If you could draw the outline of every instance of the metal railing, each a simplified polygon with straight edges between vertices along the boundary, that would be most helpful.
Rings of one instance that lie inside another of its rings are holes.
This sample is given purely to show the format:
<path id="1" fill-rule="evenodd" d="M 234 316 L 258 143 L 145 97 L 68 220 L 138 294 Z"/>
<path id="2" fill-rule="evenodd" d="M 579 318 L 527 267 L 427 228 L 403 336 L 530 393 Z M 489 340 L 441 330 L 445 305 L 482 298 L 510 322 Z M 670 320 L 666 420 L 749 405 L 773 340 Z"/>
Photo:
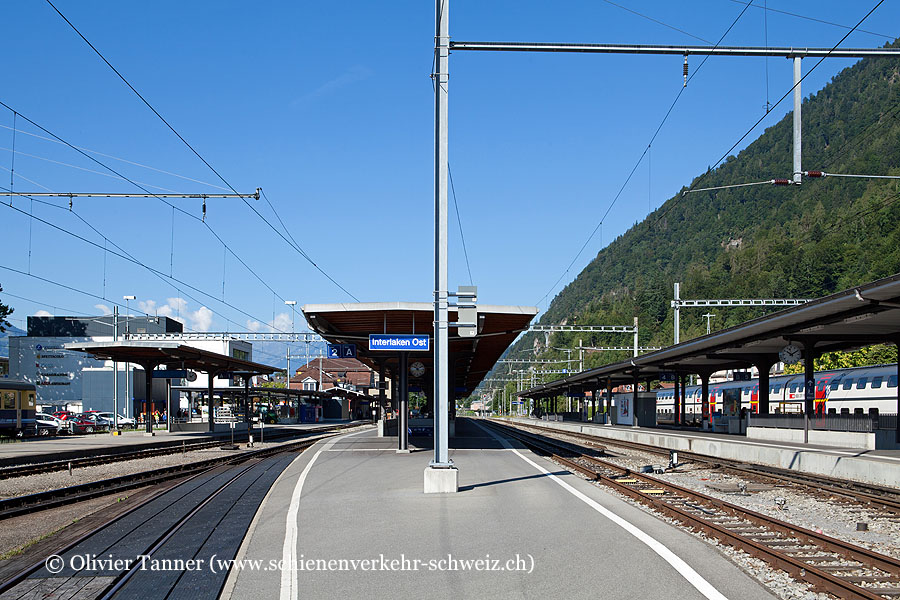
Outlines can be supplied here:
<path id="1" fill-rule="evenodd" d="M 879 430 L 895 430 L 897 426 L 897 414 L 841 414 L 809 417 L 809 427 L 814 430 L 871 433 Z M 761 415 L 751 414 L 749 426 L 754 427 L 759 427 L 793 429 L 804 429 L 804 416 L 800 414 L 777 414 Z"/>

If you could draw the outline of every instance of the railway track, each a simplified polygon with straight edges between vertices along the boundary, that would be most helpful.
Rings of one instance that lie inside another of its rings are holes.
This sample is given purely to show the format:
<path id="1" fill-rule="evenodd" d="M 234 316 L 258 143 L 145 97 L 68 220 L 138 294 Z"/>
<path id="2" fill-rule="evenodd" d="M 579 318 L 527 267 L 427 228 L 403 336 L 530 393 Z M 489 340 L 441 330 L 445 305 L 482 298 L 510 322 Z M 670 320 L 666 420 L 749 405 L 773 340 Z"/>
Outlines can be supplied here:
<path id="1" fill-rule="evenodd" d="M 255 453 L 239 465 L 222 465 L 197 474 L 180 485 L 149 498 L 108 524 L 82 536 L 57 551 L 52 560 L 44 558 L 0 584 L 0 600 L 26 597 L 121 598 L 164 598 L 169 597 L 216 598 L 221 588 L 228 568 L 216 572 L 210 569 L 215 558 L 233 559 L 243 535 L 239 532 L 249 524 L 265 494 L 278 475 L 293 460 L 293 456 L 275 456 L 306 449 L 318 440 L 309 439 Z M 163 563 L 174 558 L 203 557 L 201 569 L 164 569 L 162 573 L 146 566 L 156 562 Z M 85 562 L 82 558 L 92 556 L 105 559 L 98 563 Z"/>
<path id="2" fill-rule="evenodd" d="M 822 591 L 844 599 L 883 600 L 900 598 L 900 560 L 751 511 L 719 499 L 669 483 L 646 474 L 639 474 L 598 457 L 596 449 L 589 449 L 587 453 L 573 444 L 553 440 L 503 424 L 488 422 L 489 426 L 499 430 L 541 453 L 550 455 L 555 461 L 591 480 L 605 484 L 675 520 L 761 559 Z"/>
<path id="3" fill-rule="evenodd" d="M 230 442 L 230 438 L 224 438 L 197 442 L 185 443 L 128 451 L 102 454 L 85 457 L 41 462 L 27 465 L 0 467 L 0 480 L 72 469 L 124 461 L 149 458 L 166 455 L 220 447 L 224 444 Z M 351 424 L 335 425 L 289 433 L 273 433 L 266 435 L 266 439 L 270 441 L 336 429 L 355 425 Z M 239 441 L 246 441 L 252 432 L 241 432 L 235 440 Z"/>
<path id="4" fill-rule="evenodd" d="M 312 439 L 307 438 L 278 446 L 242 452 L 233 456 L 220 457 L 136 473 L 63 488 L 0 500 L 0 520 L 50 509 L 76 502 L 155 484 L 178 478 L 200 473 L 222 465 L 234 465 L 248 460 L 269 456 L 277 453 L 305 448 L 321 438 L 317 436 Z M 357 424 L 342 424 L 313 432 L 320 434 L 361 426 Z M 221 446 L 223 441 L 217 441 L 213 446 Z"/>
<path id="5" fill-rule="evenodd" d="M 678 458 L 732 471 L 746 477 L 769 483 L 803 486 L 807 492 L 823 497 L 832 496 L 855 502 L 868 507 L 875 507 L 879 512 L 872 516 L 900 522 L 900 491 L 887 487 L 792 471 L 764 465 L 756 465 L 727 459 L 715 458 L 678 449 Z M 521 423 L 504 423 L 508 426 L 521 428 L 547 435 L 568 437 L 582 441 L 596 447 L 608 447 L 623 448 L 668 457 L 670 450 L 636 442 L 603 439 L 587 434 Z"/>

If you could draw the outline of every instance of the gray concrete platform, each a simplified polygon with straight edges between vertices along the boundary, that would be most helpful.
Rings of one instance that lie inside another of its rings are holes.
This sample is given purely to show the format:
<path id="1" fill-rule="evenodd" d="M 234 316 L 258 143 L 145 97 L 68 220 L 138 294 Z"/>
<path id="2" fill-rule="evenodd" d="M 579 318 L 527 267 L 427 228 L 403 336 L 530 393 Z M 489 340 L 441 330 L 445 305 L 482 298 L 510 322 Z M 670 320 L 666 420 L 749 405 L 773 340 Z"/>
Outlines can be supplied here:
<path id="1" fill-rule="evenodd" d="M 460 491 L 455 494 L 423 494 L 423 473 L 433 453 L 420 447 L 407 454 L 395 454 L 395 440 L 379 439 L 371 430 L 320 442 L 297 458 L 282 474 L 265 499 L 243 543 L 222 594 L 223 598 L 515 598 L 688 599 L 709 598 L 772 599 L 771 595 L 714 548 L 573 475 L 511 441 L 506 446 L 471 420 L 458 420 L 456 446 L 449 454 L 459 469 Z"/>
<path id="2" fill-rule="evenodd" d="M 900 488 L 900 450 L 865 450 L 789 442 L 748 439 L 744 436 L 688 430 L 615 426 L 569 421 L 558 422 L 524 418 L 503 418 L 509 421 L 589 434 L 602 438 L 642 443 L 672 450 L 687 451 L 712 457 L 745 461 L 808 473 L 858 481 L 891 487 Z"/>
<path id="3" fill-rule="evenodd" d="M 86 435 L 71 435 L 27 438 L 21 441 L 0 444 L 0 466 L 12 466 L 97 455 L 109 454 L 176 445 L 212 440 L 231 441 L 230 431 L 213 434 L 206 432 L 174 432 L 156 431 L 154 436 L 145 436 L 142 431 L 126 431 L 116 437 L 110 433 L 101 433 Z M 289 432 L 323 429 L 340 421 L 333 423 L 320 423 L 280 425 L 266 425 L 264 435 L 276 435 Z M 259 442 L 259 426 L 250 431 Z"/>

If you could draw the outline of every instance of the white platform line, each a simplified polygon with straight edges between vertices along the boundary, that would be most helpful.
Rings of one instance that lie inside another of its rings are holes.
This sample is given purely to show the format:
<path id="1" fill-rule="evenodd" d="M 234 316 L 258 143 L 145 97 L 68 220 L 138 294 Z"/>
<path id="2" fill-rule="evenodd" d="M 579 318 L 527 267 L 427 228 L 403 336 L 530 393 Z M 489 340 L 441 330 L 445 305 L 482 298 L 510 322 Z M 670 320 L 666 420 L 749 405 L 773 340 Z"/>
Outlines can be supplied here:
<path id="1" fill-rule="evenodd" d="M 298 572 L 296 568 L 296 553 L 298 537 L 298 526 L 299 502 L 305 480 L 309 472 L 319 456 L 324 451 L 328 451 L 338 440 L 371 431 L 369 429 L 344 435 L 330 439 L 320 448 L 306 465 L 299 478 L 293 492 L 286 518 L 286 527 L 283 548 L 280 595 L 280 600 L 293 600 L 299 598 L 298 583 Z"/>
<path id="2" fill-rule="evenodd" d="M 660 542 L 630 522 L 607 509 L 588 496 L 573 487 L 524 455 L 510 445 L 507 440 L 475 422 L 477 426 L 488 432 L 523 460 L 547 476 L 562 487 L 646 545 L 676 570 L 685 580 L 699 591 L 702 595 L 710 600 L 727 600 L 726 597 L 682 559 Z"/>

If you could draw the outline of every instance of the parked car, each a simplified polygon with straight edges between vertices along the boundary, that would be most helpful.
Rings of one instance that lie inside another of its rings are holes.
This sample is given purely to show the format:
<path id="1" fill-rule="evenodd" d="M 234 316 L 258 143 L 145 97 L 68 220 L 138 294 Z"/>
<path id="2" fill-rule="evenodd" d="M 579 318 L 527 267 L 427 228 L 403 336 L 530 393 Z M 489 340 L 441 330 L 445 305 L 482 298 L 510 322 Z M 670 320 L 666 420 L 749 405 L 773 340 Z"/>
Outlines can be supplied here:
<path id="1" fill-rule="evenodd" d="M 36 415 L 36 420 L 41 420 L 55 423 L 57 427 L 57 434 L 66 434 L 71 433 L 69 426 L 69 422 L 63 420 L 52 414 L 38 412 Z"/>
<path id="2" fill-rule="evenodd" d="M 57 435 L 60 429 L 60 421 L 54 418 L 45 418 L 46 416 L 39 413 L 35 416 L 36 435 L 41 436 Z"/>
<path id="3" fill-rule="evenodd" d="M 64 411 L 58 411 L 53 413 L 53 417 L 54 416 L 62 421 L 66 421 L 78 414 L 71 411 L 62 410 Z"/>
<path id="4" fill-rule="evenodd" d="M 130 427 L 132 428 L 136 426 L 136 420 L 122 415 L 115 416 L 113 412 L 85 411 L 88 413 L 95 414 L 101 418 L 111 427 L 117 422 L 119 427 Z"/>
<path id="5" fill-rule="evenodd" d="M 102 419 L 91 413 L 84 413 L 71 417 L 68 419 L 72 433 L 92 433 L 100 431 L 108 430 L 109 426 Z"/>

